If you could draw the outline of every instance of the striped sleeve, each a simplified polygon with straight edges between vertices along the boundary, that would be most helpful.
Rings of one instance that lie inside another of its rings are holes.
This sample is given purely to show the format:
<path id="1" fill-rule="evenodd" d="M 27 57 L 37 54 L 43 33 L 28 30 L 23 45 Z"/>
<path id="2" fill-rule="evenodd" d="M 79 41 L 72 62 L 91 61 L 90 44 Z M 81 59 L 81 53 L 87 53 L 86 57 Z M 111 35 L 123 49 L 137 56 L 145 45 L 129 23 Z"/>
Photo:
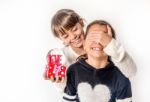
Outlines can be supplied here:
<path id="1" fill-rule="evenodd" d="M 120 99 L 115 102 L 132 102 L 132 98 L 127 98 L 123 99 Z"/>
<path id="2" fill-rule="evenodd" d="M 126 80 L 119 85 L 121 86 L 118 86 L 116 95 L 117 101 L 115 102 L 132 102 L 132 97 L 131 84 L 128 78 L 127 80 Z"/>
<path id="3" fill-rule="evenodd" d="M 61 102 L 76 102 L 77 98 L 75 84 L 75 75 L 73 71 L 71 71 L 71 67 L 69 67 L 67 71 L 67 81 L 66 86 L 64 90 L 63 97 L 63 101 Z"/>
<path id="4" fill-rule="evenodd" d="M 74 95 L 69 95 L 66 93 L 64 93 L 63 96 L 63 101 L 61 102 L 76 102 L 76 95 L 72 96 Z"/>

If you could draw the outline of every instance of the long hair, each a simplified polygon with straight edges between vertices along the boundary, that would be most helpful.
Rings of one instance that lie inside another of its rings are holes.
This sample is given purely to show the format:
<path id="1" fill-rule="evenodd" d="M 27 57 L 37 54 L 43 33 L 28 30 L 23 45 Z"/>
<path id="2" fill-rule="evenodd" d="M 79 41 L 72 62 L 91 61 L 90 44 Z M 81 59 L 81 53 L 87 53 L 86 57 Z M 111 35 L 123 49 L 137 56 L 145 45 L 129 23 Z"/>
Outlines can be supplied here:
<path id="1" fill-rule="evenodd" d="M 59 34 L 65 34 L 65 30 L 69 30 L 74 27 L 77 23 L 80 23 L 83 27 L 84 25 L 82 21 L 81 23 L 82 19 L 75 11 L 74 11 L 70 9 L 60 9 L 62 10 L 58 10 L 54 16 L 52 17 L 51 24 L 51 29 L 55 37 L 59 37 Z"/>

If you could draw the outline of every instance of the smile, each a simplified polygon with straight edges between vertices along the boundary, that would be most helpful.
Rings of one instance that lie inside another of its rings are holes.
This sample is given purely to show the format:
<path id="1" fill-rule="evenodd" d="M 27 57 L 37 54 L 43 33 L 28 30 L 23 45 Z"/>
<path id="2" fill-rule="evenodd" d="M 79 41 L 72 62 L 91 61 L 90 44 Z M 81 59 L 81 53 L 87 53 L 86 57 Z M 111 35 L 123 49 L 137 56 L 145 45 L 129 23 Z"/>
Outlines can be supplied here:
<path id="1" fill-rule="evenodd" d="M 81 37 L 79 36 L 71 43 L 77 44 L 81 42 Z"/>
<path id="2" fill-rule="evenodd" d="M 92 50 L 99 51 L 100 51 L 100 48 L 92 48 Z"/>
<path id="3" fill-rule="evenodd" d="M 92 47 L 91 49 L 94 51 L 103 51 L 103 49 L 98 47 Z"/>

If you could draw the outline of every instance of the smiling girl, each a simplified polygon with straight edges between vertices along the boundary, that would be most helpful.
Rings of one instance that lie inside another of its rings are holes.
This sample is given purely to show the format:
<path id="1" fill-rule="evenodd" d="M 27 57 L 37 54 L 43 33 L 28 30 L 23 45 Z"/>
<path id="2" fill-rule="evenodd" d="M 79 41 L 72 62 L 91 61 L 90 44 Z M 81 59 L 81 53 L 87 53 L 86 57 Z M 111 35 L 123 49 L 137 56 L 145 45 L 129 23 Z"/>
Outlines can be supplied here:
<path id="1" fill-rule="evenodd" d="M 89 24 L 87 28 L 87 31 L 84 44 L 84 49 L 86 53 L 82 56 L 79 57 L 77 62 L 73 64 L 68 68 L 67 75 L 67 84 L 65 88 L 63 98 L 63 102 L 130 102 L 132 101 L 131 97 L 132 97 L 131 89 L 131 85 L 129 79 L 124 76 L 119 69 L 119 67 L 115 66 L 111 60 L 111 57 L 107 55 L 104 51 L 104 47 L 103 46 L 99 40 L 91 41 L 93 40 L 88 40 L 90 36 L 94 34 L 93 32 L 98 31 L 100 36 L 105 33 L 106 34 L 108 33 L 108 29 L 110 29 L 110 24 L 105 21 L 100 20 L 96 20 Z M 110 36 L 115 37 L 114 33 L 111 33 Z"/>
<path id="2" fill-rule="evenodd" d="M 81 55 L 85 53 L 85 51 L 83 45 L 85 35 L 84 32 L 83 28 L 84 26 L 83 20 L 77 13 L 72 10 L 68 9 L 62 9 L 58 11 L 57 11 L 55 15 L 53 17 L 51 23 L 51 28 L 55 37 L 60 39 L 60 40 L 64 42 L 65 46 L 61 49 L 60 49 L 64 55 L 66 60 L 65 59 L 65 63 L 66 67 L 67 67 L 76 61 L 77 58 Z M 109 34 L 107 33 L 114 33 L 114 30 L 112 29 L 108 29 L 108 32 L 104 32 L 96 31 L 91 32 L 91 33 L 95 33 L 87 37 L 87 40 L 90 41 L 95 41 L 100 42 L 104 52 L 108 55 L 111 56 L 111 59 L 114 64 L 126 77 L 130 77 L 136 74 L 136 66 L 134 62 L 127 52 L 125 50 L 121 44 L 117 41 Z M 48 80 L 50 79 L 55 85 L 60 92 L 63 92 L 64 88 L 66 84 L 66 80 L 63 78 L 60 79 L 58 75 L 58 77 L 45 78 Z M 100 49 L 94 48 L 92 49 L 94 50 L 98 50 Z M 101 35 L 99 34 L 100 32 L 101 34 Z M 49 52 L 48 55 L 50 54 Z"/>

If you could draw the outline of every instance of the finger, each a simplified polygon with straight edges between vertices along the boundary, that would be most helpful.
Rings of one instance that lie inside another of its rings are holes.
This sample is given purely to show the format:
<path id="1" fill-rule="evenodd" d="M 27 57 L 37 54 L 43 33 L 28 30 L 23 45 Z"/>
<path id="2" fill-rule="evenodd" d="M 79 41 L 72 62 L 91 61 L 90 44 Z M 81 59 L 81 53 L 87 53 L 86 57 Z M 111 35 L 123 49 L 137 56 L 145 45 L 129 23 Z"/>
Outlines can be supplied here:
<path id="1" fill-rule="evenodd" d="M 102 31 L 92 31 L 87 34 L 100 34 L 105 32 Z"/>
<path id="2" fill-rule="evenodd" d="M 56 76 L 56 78 L 55 82 L 58 83 L 59 83 L 59 76 Z"/>
<path id="3" fill-rule="evenodd" d="M 87 38 L 87 40 L 94 39 L 92 40 L 99 39 L 99 40 L 104 36 L 100 35 L 90 35 L 92 36 L 87 36 L 86 40 Z"/>
<path id="4" fill-rule="evenodd" d="M 61 79 L 61 83 L 63 83 L 65 79 L 63 76 Z"/>
<path id="5" fill-rule="evenodd" d="M 86 41 L 91 42 L 100 42 L 99 39 L 89 39 Z"/>
<path id="6" fill-rule="evenodd" d="M 43 73 L 43 78 L 46 80 L 50 79 L 45 75 L 47 74 Z"/>
<path id="7" fill-rule="evenodd" d="M 94 39 L 92 40 L 97 39 L 101 39 L 101 37 L 99 36 L 90 36 L 86 38 L 87 40 Z"/>
<path id="8" fill-rule="evenodd" d="M 55 78 L 52 76 L 51 75 L 50 80 L 53 82 L 55 82 Z"/>
<path id="9" fill-rule="evenodd" d="M 95 37 L 98 38 L 96 37 L 100 38 L 107 35 L 107 33 L 103 33 L 105 32 L 101 33 L 89 33 L 89 35 L 87 35 L 87 38 Z"/>
<path id="10" fill-rule="evenodd" d="M 87 39 L 90 39 L 101 38 L 101 35 L 99 34 L 90 34 L 92 35 L 87 35 Z"/>
<path id="11" fill-rule="evenodd" d="M 100 39 L 98 38 L 88 38 L 90 39 L 86 39 L 86 41 L 91 42 L 100 42 Z"/>
<path id="12" fill-rule="evenodd" d="M 87 37 L 99 37 L 104 33 L 89 33 L 88 32 Z"/>
<path id="13" fill-rule="evenodd" d="M 86 39 L 86 41 L 92 42 L 95 41 L 93 42 L 97 41 L 100 41 L 102 39 L 98 38 L 88 38 L 90 39 Z"/>
<path id="14" fill-rule="evenodd" d="M 44 77 L 45 80 L 49 80 L 51 78 Z"/>
<path id="15" fill-rule="evenodd" d="M 48 78 L 46 76 L 44 72 L 43 75 L 42 75 L 45 80 Z"/>
<path id="16" fill-rule="evenodd" d="M 112 38 L 112 31 L 110 26 L 108 25 L 107 24 L 108 36 L 109 34 Z"/>

